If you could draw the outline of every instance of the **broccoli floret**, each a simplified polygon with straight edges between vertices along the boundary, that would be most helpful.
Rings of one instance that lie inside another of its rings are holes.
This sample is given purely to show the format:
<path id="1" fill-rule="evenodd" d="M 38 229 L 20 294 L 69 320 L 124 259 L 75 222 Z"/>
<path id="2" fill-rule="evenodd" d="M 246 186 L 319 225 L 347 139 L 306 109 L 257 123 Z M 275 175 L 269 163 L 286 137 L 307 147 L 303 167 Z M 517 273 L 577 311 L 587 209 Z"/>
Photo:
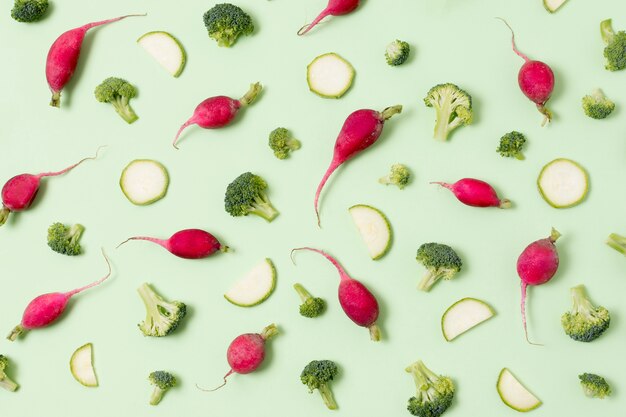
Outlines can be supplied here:
<path id="1" fill-rule="evenodd" d="M 389 44 L 386 48 L 385 56 L 387 63 L 391 66 L 398 66 L 406 62 L 409 56 L 410 50 L 410 46 L 407 42 L 399 40 L 395 40 Z"/>
<path id="2" fill-rule="evenodd" d="M 166 371 L 155 371 L 150 374 L 148 378 L 151 384 L 155 386 L 155 387 L 150 399 L 150 404 L 155 405 L 159 404 L 163 397 L 166 392 L 177 384 L 177 378 L 170 373 Z"/>
<path id="3" fill-rule="evenodd" d="M 217 4 L 206 12 L 203 17 L 204 23 L 208 31 L 209 37 L 217 41 L 218 45 L 222 47 L 231 47 L 240 35 L 250 35 L 254 30 L 254 25 L 250 16 L 239 7 L 229 3 Z"/>
<path id="4" fill-rule="evenodd" d="M 11 15 L 13 19 L 19 22 L 25 22 L 29 23 L 41 20 L 44 16 L 48 9 L 49 4 L 48 0 L 15 0 L 14 6 L 11 11 Z"/>
<path id="5" fill-rule="evenodd" d="M 5 356 L 0 354 L 0 387 L 13 392 L 17 390 L 19 386 L 12 380 L 8 377 L 6 373 L 6 369 L 9 364 L 8 358 Z"/>
<path id="6" fill-rule="evenodd" d="M 579 285 L 570 289 L 573 305 L 572 310 L 563 314 L 561 320 L 562 326 L 566 334 L 576 341 L 586 342 L 590 342 L 601 336 L 608 328 L 610 324 L 610 312 L 605 308 L 600 306 L 595 308 L 587 296 L 583 285 Z"/>
<path id="7" fill-rule="evenodd" d="M 99 102 L 108 103 L 112 104 L 117 113 L 128 123 L 130 124 L 137 120 L 138 117 L 130 105 L 129 101 L 137 95 L 137 88 L 124 79 L 114 77 L 109 77 L 96 87 L 94 94 L 96 98 Z"/>
<path id="8" fill-rule="evenodd" d="M 301 299 L 302 303 L 299 308 L 300 314 L 305 317 L 312 318 L 317 317 L 323 313 L 326 307 L 326 302 L 321 298 L 313 297 L 301 284 L 297 283 L 294 287 Z"/>
<path id="9" fill-rule="evenodd" d="M 178 327 L 183 319 L 186 315 L 186 304 L 178 301 L 166 301 L 153 289 L 146 282 L 138 288 L 138 292 L 146 308 L 146 317 L 144 321 L 137 326 L 145 336 L 163 337 L 170 334 Z"/>
<path id="10" fill-rule="evenodd" d="M 411 175 L 410 171 L 407 166 L 398 163 L 392 165 L 389 174 L 379 179 L 379 183 L 387 185 L 396 185 L 399 189 L 403 189 L 408 183 L 410 179 Z"/>
<path id="11" fill-rule="evenodd" d="M 626 237 L 618 234 L 617 233 L 613 233 L 611 234 L 610 234 L 606 242 L 610 247 L 616 250 L 622 254 L 622 255 L 626 255 Z"/>
<path id="12" fill-rule="evenodd" d="M 225 209 L 232 217 L 245 216 L 252 214 L 260 216 L 270 223 L 279 213 L 273 206 L 266 193 L 267 185 L 264 179 L 259 176 L 249 172 L 245 172 L 239 176 L 228 185 L 225 195 Z"/>
<path id="13" fill-rule="evenodd" d="M 456 85 L 451 83 L 446 83 L 437 85 L 430 89 L 424 100 L 427 107 L 434 107 L 436 111 L 436 123 L 434 131 L 434 138 L 444 141 L 447 140 L 449 133 L 458 127 L 464 125 L 472 124 L 472 99 L 470 95 Z"/>
<path id="14" fill-rule="evenodd" d="M 48 229 L 47 242 L 49 247 L 54 251 L 58 253 L 70 256 L 78 255 L 82 253 L 82 249 L 79 241 L 85 229 L 83 225 L 77 224 L 70 226 L 57 222 L 51 225 Z"/>
<path id="15" fill-rule="evenodd" d="M 603 119 L 609 116 L 615 108 L 614 102 L 607 98 L 600 89 L 596 89 L 591 95 L 587 95 L 582 98 L 582 106 L 586 115 L 594 119 Z"/>
<path id="16" fill-rule="evenodd" d="M 310 394 L 316 389 L 317 389 L 327 407 L 332 410 L 337 409 L 337 405 L 334 399 L 333 394 L 330 388 L 330 383 L 338 373 L 338 368 L 335 362 L 328 360 L 315 360 L 307 364 L 301 373 L 300 378 L 302 383 L 308 386 Z"/>
<path id="17" fill-rule="evenodd" d="M 626 31 L 620 31 L 615 33 L 612 27 L 612 19 L 603 20 L 600 25 L 602 38 L 606 45 L 604 52 L 604 56 L 606 59 L 606 69 L 612 71 L 622 70 L 622 69 L 626 68 Z"/>
<path id="18" fill-rule="evenodd" d="M 289 131 L 285 128 L 280 127 L 273 130 L 270 134 L 268 143 L 270 147 L 273 151 L 275 156 L 279 159 L 284 159 L 288 157 L 291 152 L 300 149 L 301 145 L 300 141 L 292 137 Z"/>
<path id="19" fill-rule="evenodd" d="M 598 375 L 589 373 L 586 373 L 579 375 L 580 382 L 584 392 L 586 396 L 593 398 L 598 398 L 602 399 L 606 397 L 611 395 L 611 388 L 604 378 Z"/>
<path id="20" fill-rule="evenodd" d="M 422 361 L 419 361 L 406 368 L 406 372 L 411 373 L 414 379 L 417 391 L 416 395 L 408 400 L 407 410 L 413 415 L 420 417 L 437 417 L 442 415 L 450 406 L 453 400 L 455 388 L 452 380 L 448 377 L 435 374 L 424 365 Z"/>
<path id="21" fill-rule="evenodd" d="M 441 278 L 448 280 L 452 279 L 462 268 L 462 260 L 454 250 L 448 245 L 436 243 L 425 243 L 418 248 L 416 258 L 423 266 L 427 268 L 427 272 L 418 286 L 419 290 L 429 291 L 434 284 Z"/>
<path id="22" fill-rule="evenodd" d="M 519 160 L 523 160 L 525 158 L 522 149 L 526 141 L 525 137 L 522 133 L 515 131 L 507 133 L 500 138 L 500 144 L 496 150 L 501 156 L 506 157 L 513 157 Z"/>

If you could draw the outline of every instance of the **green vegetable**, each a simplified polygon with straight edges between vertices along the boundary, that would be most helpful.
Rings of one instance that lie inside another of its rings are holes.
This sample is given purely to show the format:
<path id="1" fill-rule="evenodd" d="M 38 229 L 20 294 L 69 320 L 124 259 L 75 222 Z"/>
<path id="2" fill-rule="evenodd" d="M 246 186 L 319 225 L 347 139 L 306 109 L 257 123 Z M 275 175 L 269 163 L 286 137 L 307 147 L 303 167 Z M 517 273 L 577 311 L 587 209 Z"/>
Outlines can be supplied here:
<path id="1" fill-rule="evenodd" d="M 580 383 L 586 396 L 593 398 L 598 398 L 602 399 L 612 394 L 611 388 L 604 378 L 598 375 L 589 373 L 585 373 L 580 375 L 579 374 Z"/>
<path id="2" fill-rule="evenodd" d="M 427 268 L 427 272 L 420 283 L 418 288 L 423 291 L 429 291 L 434 284 L 440 279 L 450 280 L 462 269 L 462 260 L 454 250 L 448 245 L 437 243 L 425 243 L 418 248 L 416 258 L 423 266 Z"/>
<path id="3" fill-rule="evenodd" d="M 6 373 L 6 369 L 9 364 L 9 359 L 5 356 L 0 354 L 0 387 L 12 392 L 16 391 L 18 389 L 19 385 L 12 380 Z"/>
<path id="4" fill-rule="evenodd" d="M 327 360 L 313 360 L 302 370 L 300 377 L 302 383 L 308 386 L 310 394 L 317 388 L 327 407 L 332 410 L 337 409 L 337 405 L 334 399 L 333 394 L 330 388 L 330 383 L 338 373 L 338 367 L 333 361 Z"/>
<path id="5" fill-rule="evenodd" d="M 454 398 L 455 388 L 453 382 L 449 377 L 438 375 L 434 373 L 424 365 L 423 361 L 418 361 L 406 368 L 406 372 L 411 373 L 414 379 L 417 391 L 415 396 L 411 397 L 408 401 L 407 409 L 412 415 L 420 417 L 437 417 L 442 415 L 450 406 Z"/>
<path id="6" fill-rule="evenodd" d="M 379 179 L 379 183 L 387 185 L 396 185 L 399 189 L 403 189 L 410 181 L 411 173 L 408 167 L 400 163 L 392 164 L 389 174 Z"/>
<path id="7" fill-rule="evenodd" d="M 503 368 L 500 372 L 496 386 L 499 395 L 501 399 L 506 405 L 519 412 L 527 412 L 537 408 L 543 403 L 523 385 L 507 368 Z"/>
<path id="8" fill-rule="evenodd" d="M 177 384 L 177 378 L 170 373 L 166 371 L 155 371 L 150 374 L 148 378 L 151 384 L 155 386 L 155 387 L 150 399 L 150 404 L 155 405 L 159 404 L 163 397 L 166 392 Z"/>
<path id="9" fill-rule="evenodd" d="M 604 52 L 604 56 L 606 60 L 606 69 L 610 71 L 616 71 L 626 68 L 626 31 L 620 31 L 615 33 L 612 27 L 612 19 L 606 19 L 600 23 L 601 36 L 606 45 Z"/>
<path id="10" fill-rule="evenodd" d="M 137 95 L 137 88 L 124 79 L 114 77 L 109 77 L 96 87 L 94 93 L 97 100 L 104 103 L 110 103 L 116 111 L 126 122 L 130 124 L 137 120 L 138 117 L 130 105 L 129 101 Z"/>
<path id="11" fill-rule="evenodd" d="M 617 233 L 613 233 L 611 234 L 610 234 L 606 242 L 609 246 L 624 255 L 626 255 L 626 237 L 618 234 Z"/>
<path id="12" fill-rule="evenodd" d="M 77 224 L 71 226 L 67 226 L 61 223 L 57 222 L 51 225 L 48 229 L 47 241 L 50 248 L 54 251 L 58 253 L 70 256 L 78 255 L 82 253 L 82 249 L 79 241 L 85 229 L 83 225 Z"/>
<path id="13" fill-rule="evenodd" d="M 595 307 L 588 298 L 583 285 L 578 285 L 570 289 L 573 305 L 572 309 L 562 315 L 561 324 L 566 334 L 576 341 L 586 342 L 590 342 L 598 338 L 609 328 L 610 322 L 610 313 L 605 307 Z"/>
<path id="14" fill-rule="evenodd" d="M 512 157 L 521 160 L 525 159 L 522 149 L 526 141 L 526 137 L 521 133 L 516 131 L 512 131 L 507 133 L 501 137 L 499 146 L 496 150 L 501 156 L 506 157 Z"/>
<path id="15" fill-rule="evenodd" d="M 339 99 L 350 89 L 356 73 L 354 67 L 345 59 L 336 53 L 332 52 L 317 56 L 307 67 L 307 81 L 310 91 L 324 98 Z"/>
<path id="16" fill-rule="evenodd" d="M 313 318 L 317 317 L 323 313 L 326 307 L 326 302 L 322 298 L 314 297 L 300 284 L 296 283 L 294 287 L 301 299 L 302 303 L 299 308 L 299 311 L 302 316 L 309 318 Z"/>
<path id="17" fill-rule="evenodd" d="M 92 343 L 88 343 L 76 349 L 70 359 L 70 370 L 74 378 L 81 384 L 87 387 L 98 387 L 98 382 L 93 365 L 93 347 Z"/>
<path id="18" fill-rule="evenodd" d="M 277 217 L 279 213 L 273 206 L 266 193 L 267 185 L 264 179 L 259 176 L 249 172 L 245 172 L 239 176 L 228 185 L 225 195 L 225 211 L 235 217 L 251 214 L 259 216 L 270 222 Z"/>
<path id="19" fill-rule="evenodd" d="M 186 59 L 186 53 L 180 41 L 171 34 L 163 31 L 152 31 L 141 36 L 136 42 L 143 48 L 169 73 L 174 77 L 179 77 L 185 67 Z"/>
<path id="20" fill-rule="evenodd" d="M 171 334 L 180 324 L 186 315 L 186 304 L 178 301 L 168 301 L 164 299 L 153 289 L 147 283 L 143 283 L 137 290 L 146 308 L 146 317 L 144 321 L 137 326 L 145 336 L 163 337 Z"/>
<path id="21" fill-rule="evenodd" d="M 279 127 L 272 131 L 269 135 L 269 140 L 268 142 L 269 146 L 273 151 L 275 156 L 279 159 L 286 159 L 292 151 L 298 150 L 301 146 L 301 142 L 293 137 L 289 131 L 285 128 Z"/>
<path id="22" fill-rule="evenodd" d="M 583 167 L 574 161 L 564 158 L 558 158 L 545 165 L 540 172 L 537 181 L 538 188 L 541 195 L 547 203 L 556 208 L 568 208 L 581 203 L 585 198 L 588 192 L 589 186 L 589 178 L 587 173 Z"/>
<path id="23" fill-rule="evenodd" d="M 471 124 L 473 119 L 472 100 L 471 96 L 456 85 L 451 83 L 435 85 L 427 94 L 424 100 L 426 106 L 435 108 L 436 112 L 436 123 L 434 131 L 434 138 L 443 141 L 447 140 L 448 136 L 452 131 L 460 126 Z"/>
<path id="24" fill-rule="evenodd" d="M 239 7 L 229 3 L 219 3 L 204 13 L 203 19 L 210 38 L 215 39 L 220 47 L 231 47 L 237 40 L 239 36 L 250 35 L 254 30 L 254 25 L 250 16 Z"/>
<path id="25" fill-rule="evenodd" d="M 591 95 L 585 95 L 582 99 L 582 106 L 586 115 L 594 119 L 603 119 L 609 116 L 615 108 L 615 103 L 606 97 L 600 89 L 596 89 Z"/>
<path id="26" fill-rule="evenodd" d="M 398 66 L 406 62 L 409 56 L 410 52 L 410 46 L 407 42 L 399 40 L 395 40 L 386 47 L 385 56 L 387 63 L 391 66 Z"/>
<path id="27" fill-rule="evenodd" d="M 15 21 L 28 23 L 41 20 L 44 16 L 48 9 L 49 4 L 48 0 L 15 0 L 14 6 L 11 12 L 11 16 Z"/>

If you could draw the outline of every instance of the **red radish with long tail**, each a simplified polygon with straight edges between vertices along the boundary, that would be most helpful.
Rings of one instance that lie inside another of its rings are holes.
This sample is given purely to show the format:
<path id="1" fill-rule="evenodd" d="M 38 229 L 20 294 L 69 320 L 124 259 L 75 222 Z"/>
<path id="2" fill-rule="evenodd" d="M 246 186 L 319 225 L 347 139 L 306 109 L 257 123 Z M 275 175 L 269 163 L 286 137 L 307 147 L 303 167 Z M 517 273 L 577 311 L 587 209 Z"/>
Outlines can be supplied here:
<path id="1" fill-rule="evenodd" d="M 152 242 L 161 246 L 176 256 L 187 259 L 199 259 L 208 257 L 219 251 L 226 252 L 230 249 L 223 245 L 210 233 L 200 229 L 186 229 L 177 232 L 167 239 L 161 239 L 152 237 L 138 236 L 132 237 L 121 243 L 118 247 L 131 240 L 143 240 Z"/>
<path id="2" fill-rule="evenodd" d="M 437 184 L 451 191 L 460 202 L 469 206 L 478 207 L 490 207 L 507 208 L 511 207 L 511 202 L 507 199 L 500 199 L 491 185 L 481 180 L 470 178 L 464 178 L 454 183 L 436 182 L 431 182 L 431 184 Z"/>
<path id="3" fill-rule="evenodd" d="M 329 0 L 326 7 L 311 23 L 304 26 L 296 33 L 301 36 L 305 34 L 318 24 L 323 19 L 328 16 L 339 16 L 351 13 L 353 11 L 359 6 L 360 0 Z"/>

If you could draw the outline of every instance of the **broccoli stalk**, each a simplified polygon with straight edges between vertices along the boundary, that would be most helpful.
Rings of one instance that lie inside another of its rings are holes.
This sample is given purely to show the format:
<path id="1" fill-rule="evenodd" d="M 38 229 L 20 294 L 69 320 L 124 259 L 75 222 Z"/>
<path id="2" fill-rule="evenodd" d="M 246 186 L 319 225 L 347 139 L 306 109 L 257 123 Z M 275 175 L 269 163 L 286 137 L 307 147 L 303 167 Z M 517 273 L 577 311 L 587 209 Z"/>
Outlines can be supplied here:
<path id="1" fill-rule="evenodd" d="M 522 149 L 526 141 L 525 137 L 522 133 L 515 131 L 507 133 L 501 137 L 499 146 L 496 150 L 501 156 L 506 157 L 513 157 L 519 160 L 524 160 L 525 158 Z"/>
<path id="2" fill-rule="evenodd" d="M 406 372 L 411 373 L 414 379 L 417 391 L 415 396 L 410 398 L 408 401 L 407 409 L 412 415 L 420 417 L 437 417 L 443 414 L 450 406 L 454 397 L 454 386 L 452 380 L 448 377 L 438 375 L 434 373 L 425 366 L 422 361 L 418 361 L 406 368 Z"/>
<path id="3" fill-rule="evenodd" d="M 116 111 L 129 125 L 138 119 L 138 117 L 130 105 L 130 100 L 136 96 L 137 90 L 135 86 L 123 79 L 115 77 L 109 77 L 96 87 L 94 94 L 96 98 L 99 102 L 108 103 L 112 105 Z"/>
<path id="4" fill-rule="evenodd" d="M 429 291 L 434 284 L 442 278 L 446 280 L 452 279 L 461 269 L 462 265 L 462 261 L 456 252 L 448 245 L 436 243 L 425 243 L 420 246 L 417 251 L 416 260 L 426 267 L 427 271 L 418 287 L 421 291 Z"/>
<path id="5" fill-rule="evenodd" d="M 242 174 L 230 183 L 227 188 L 225 195 L 225 211 L 234 217 L 243 216 L 250 214 L 256 215 L 265 219 L 266 221 L 271 222 L 279 213 L 273 206 L 266 193 L 267 184 L 263 178 L 249 172 Z"/>
<path id="6" fill-rule="evenodd" d="M 272 131 L 269 136 L 269 146 L 273 151 L 275 156 L 279 159 L 284 159 L 288 157 L 291 152 L 300 149 L 301 145 L 300 141 L 292 137 L 289 131 L 285 128 L 279 127 Z"/>
<path id="7" fill-rule="evenodd" d="M 397 163 L 392 165 L 389 174 L 379 179 L 379 183 L 386 185 L 396 185 L 399 189 L 403 189 L 408 183 L 410 179 L 411 174 L 409 169 L 405 165 Z"/>
<path id="8" fill-rule="evenodd" d="M 464 125 L 472 124 L 472 99 L 470 95 L 456 85 L 451 83 L 437 85 L 430 89 L 424 100 L 426 106 L 435 108 L 436 112 L 436 123 L 434 131 L 434 138 L 443 141 L 447 140 L 449 133 L 458 127 Z"/>
<path id="9" fill-rule="evenodd" d="M 164 371 L 155 371 L 150 374 L 148 378 L 151 384 L 155 386 L 150 398 L 150 404 L 155 405 L 159 404 L 163 397 L 166 392 L 177 384 L 177 380 L 171 373 Z"/>
<path id="10" fill-rule="evenodd" d="M 586 115 L 594 119 L 603 119 L 609 116 L 615 108 L 614 102 L 607 98 L 600 89 L 596 89 L 591 95 L 585 95 L 582 99 L 582 106 Z"/>
<path id="11" fill-rule="evenodd" d="M 576 341 L 586 342 L 590 342 L 601 336 L 608 328 L 610 324 L 610 313 L 605 307 L 595 307 L 588 298 L 583 285 L 574 286 L 570 291 L 573 305 L 571 310 L 563 314 L 561 320 L 562 326 L 566 334 Z"/>
<path id="12" fill-rule="evenodd" d="M 622 255 L 626 255 L 626 237 L 615 233 L 611 233 L 606 243 L 612 248 L 616 250 L 622 254 Z"/>
<path id="13" fill-rule="evenodd" d="M 38 21 L 42 19 L 48 9 L 49 4 L 48 0 L 15 0 L 14 5 L 11 11 L 11 15 L 13 19 L 19 22 L 24 22 L 28 23 Z"/>
<path id="14" fill-rule="evenodd" d="M 386 48 L 385 54 L 386 62 L 391 66 L 398 66 L 406 62 L 409 56 L 410 52 L 410 46 L 407 42 L 399 40 L 395 40 L 389 44 Z"/>
<path id="15" fill-rule="evenodd" d="M 301 315 L 308 318 L 312 318 L 317 317 L 322 314 L 326 307 L 326 303 L 322 298 L 313 297 L 300 283 L 294 284 L 294 288 L 300 297 L 302 303 L 299 308 L 299 311 Z"/>
<path id="16" fill-rule="evenodd" d="M 610 386 L 603 377 L 595 374 L 587 373 L 579 375 L 580 382 L 584 392 L 586 396 L 593 398 L 598 398 L 602 399 L 606 397 L 611 395 L 612 391 Z"/>
<path id="17" fill-rule="evenodd" d="M 70 256 L 75 256 L 82 253 L 82 249 L 79 241 L 85 229 L 83 225 L 77 224 L 71 226 L 67 226 L 58 222 L 52 224 L 48 229 L 47 241 L 48 245 L 53 251 Z"/>
<path id="18" fill-rule="evenodd" d="M 610 71 L 616 71 L 626 68 L 626 32 L 622 31 L 614 32 L 612 25 L 612 19 L 607 19 L 602 21 L 600 27 L 602 38 L 606 45 L 604 52 L 604 56 L 606 59 L 606 69 Z"/>
<path id="19" fill-rule="evenodd" d="M 144 321 L 138 325 L 139 328 L 145 336 L 163 337 L 168 335 L 176 329 L 186 315 L 186 305 L 178 301 L 173 301 L 169 302 L 164 299 L 145 282 L 137 290 L 146 308 L 146 317 Z"/>
<path id="20" fill-rule="evenodd" d="M 239 7 L 229 3 L 217 4 L 206 12 L 203 16 L 204 23 L 210 37 L 217 41 L 219 47 L 231 47 L 236 41 L 239 36 L 246 35 L 250 35 L 254 30 L 254 25 L 250 16 Z"/>
<path id="21" fill-rule="evenodd" d="M 0 354 L 0 387 L 9 391 L 13 392 L 17 390 L 19 386 L 18 384 L 8 377 L 6 373 L 6 369 L 9 364 L 8 358 Z"/>
<path id="22" fill-rule="evenodd" d="M 315 360 L 307 364 L 301 373 L 300 379 L 303 384 L 308 386 L 310 394 L 316 389 L 317 389 L 328 409 L 334 410 L 337 409 L 337 405 L 330 387 L 330 383 L 338 373 L 338 367 L 333 361 L 327 360 Z"/>

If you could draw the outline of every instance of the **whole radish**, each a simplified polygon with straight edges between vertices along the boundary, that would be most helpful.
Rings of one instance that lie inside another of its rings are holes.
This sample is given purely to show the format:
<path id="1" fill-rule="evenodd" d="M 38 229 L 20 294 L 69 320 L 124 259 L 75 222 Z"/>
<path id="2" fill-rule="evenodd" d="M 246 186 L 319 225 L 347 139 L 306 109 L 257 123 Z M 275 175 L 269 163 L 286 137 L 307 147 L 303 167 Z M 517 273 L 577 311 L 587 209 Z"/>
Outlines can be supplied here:
<path id="1" fill-rule="evenodd" d="M 345 121 L 335 143 L 333 157 L 329 166 L 318 186 L 315 196 L 314 202 L 315 210 L 319 227 L 320 221 L 318 206 L 320 194 L 327 181 L 334 171 L 345 162 L 372 145 L 378 140 L 382 132 L 384 124 L 388 119 L 402 111 L 402 105 L 396 105 L 385 109 L 381 112 L 367 109 L 358 110 L 350 114 Z"/>
<path id="2" fill-rule="evenodd" d="M 539 111 L 544 115 L 543 126 L 552 119 L 552 113 L 544 106 L 550 97 L 553 90 L 555 81 L 553 71 L 546 63 L 530 59 L 516 48 L 514 31 L 508 23 L 504 19 L 500 19 L 508 26 L 511 31 L 512 37 L 512 50 L 525 61 L 518 73 L 518 80 L 519 86 L 524 95 L 536 104 Z"/>
<path id="3" fill-rule="evenodd" d="M 507 199 L 500 199 L 491 185 L 481 180 L 470 178 L 464 178 L 452 184 L 443 182 L 431 182 L 431 184 L 437 184 L 450 190 L 460 202 L 469 206 L 478 207 L 490 207 L 507 208 L 511 207 L 511 202 Z"/>
<path id="4" fill-rule="evenodd" d="M 224 96 L 217 96 L 208 98 L 201 102 L 195 109 L 193 114 L 180 128 L 177 133 L 173 142 L 173 146 L 178 149 L 176 144 L 180 136 L 184 129 L 191 125 L 197 125 L 205 129 L 213 129 L 223 127 L 231 123 L 241 108 L 245 107 L 253 102 L 262 89 L 261 84 L 257 82 L 251 85 L 250 89 L 241 99 L 237 100 Z"/>
<path id="5" fill-rule="evenodd" d="M 108 267 L 108 273 L 103 277 L 97 281 L 83 287 L 64 293 L 50 293 L 38 296 L 29 303 L 24 311 L 21 323 L 14 328 L 7 337 L 8 340 L 13 341 L 17 339 L 22 334 L 30 330 L 46 327 L 56 321 L 62 314 L 66 308 L 69 301 L 73 296 L 85 290 L 98 285 L 110 277 L 111 273 L 111 265 L 106 255 L 103 250 L 102 252 Z"/>
<path id="6" fill-rule="evenodd" d="M 223 245 L 210 233 L 200 229 L 186 229 L 177 232 L 167 239 L 162 239 L 140 236 L 132 237 L 121 243 L 118 247 L 131 240 L 146 240 L 158 244 L 176 256 L 187 259 L 196 259 L 205 258 L 213 254 L 218 251 L 227 252 L 229 248 Z"/>
<path id="7" fill-rule="evenodd" d="M 69 30 L 60 35 L 51 46 L 48 53 L 46 63 L 46 76 L 49 87 L 52 93 L 52 97 L 50 105 L 54 107 L 60 107 L 60 99 L 61 91 L 73 76 L 80 54 L 84 38 L 88 30 L 92 28 L 121 20 L 128 17 L 137 16 L 145 16 L 145 14 L 132 14 L 110 19 L 86 24 L 80 27 Z"/>
<path id="8" fill-rule="evenodd" d="M 340 304 L 346 315 L 355 323 L 359 326 L 368 328 L 370 333 L 371 340 L 376 341 L 380 341 L 381 337 L 380 329 L 376 323 L 379 313 L 379 308 L 377 300 L 373 294 L 359 281 L 349 276 L 343 267 L 339 264 L 337 260 L 323 251 L 308 247 L 300 247 L 292 250 L 292 256 L 294 251 L 307 250 L 315 252 L 322 255 L 334 265 L 338 271 L 340 276 L 340 282 L 338 290 L 338 296 Z"/>
<path id="9" fill-rule="evenodd" d="M 328 16 L 338 16 L 347 14 L 352 12 L 359 6 L 360 0 L 329 0 L 326 7 L 311 23 L 304 26 L 296 33 L 301 36 L 305 34 L 318 24 L 323 19 Z"/>
<path id="10" fill-rule="evenodd" d="M 551 234 L 548 238 L 540 239 L 528 245 L 520 255 L 517 261 L 517 272 L 521 280 L 521 309 L 523 324 L 526 340 L 531 343 L 528 337 L 525 308 L 527 290 L 527 286 L 535 286 L 543 284 L 550 280 L 554 276 L 557 271 L 559 263 L 559 258 L 555 242 L 561 235 L 556 229 L 552 228 Z"/>

